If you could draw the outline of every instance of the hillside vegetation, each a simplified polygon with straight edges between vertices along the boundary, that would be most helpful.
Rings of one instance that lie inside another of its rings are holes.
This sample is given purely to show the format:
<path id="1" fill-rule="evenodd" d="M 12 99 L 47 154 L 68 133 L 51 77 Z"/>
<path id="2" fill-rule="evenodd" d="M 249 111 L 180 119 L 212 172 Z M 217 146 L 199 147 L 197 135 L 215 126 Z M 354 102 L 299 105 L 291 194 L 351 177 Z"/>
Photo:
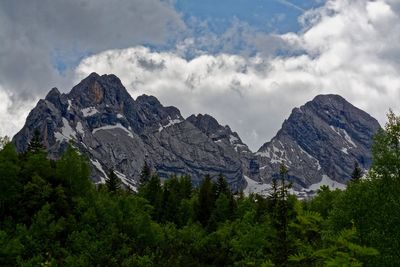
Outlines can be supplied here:
<path id="1" fill-rule="evenodd" d="M 256 195 L 244 196 L 242 192 L 232 193 L 223 176 L 215 177 L 206 176 L 198 188 L 194 188 L 189 176 L 173 177 L 163 182 L 146 164 L 141 173 L 141 185 L 138 192 L 123 189 L 117 177 L 111 169 L 105 185 L 93 185 L 90 180 L 90 169 L 86 158 L 70 147 L 58 161 L 49 160 L 39 138 L 33 138 L 26 152 L 18 154 L 12 144 L 5 141 L 0 154 L 0 266 L 397 266 L 400 260 L 400 118 L 389 112 L 387 126 L 376 135 L 373 147 L 373 165 L 366 178 L 361 178 L 361 174 L 356 167 L 352 179 L 344 191 L 332 191 L 324 185 L 313 199 L 301 201 L 288 193 L 287 169 L 282 164 L 279 178 L 273 181 L 272 189 L 268 197 Z"/>

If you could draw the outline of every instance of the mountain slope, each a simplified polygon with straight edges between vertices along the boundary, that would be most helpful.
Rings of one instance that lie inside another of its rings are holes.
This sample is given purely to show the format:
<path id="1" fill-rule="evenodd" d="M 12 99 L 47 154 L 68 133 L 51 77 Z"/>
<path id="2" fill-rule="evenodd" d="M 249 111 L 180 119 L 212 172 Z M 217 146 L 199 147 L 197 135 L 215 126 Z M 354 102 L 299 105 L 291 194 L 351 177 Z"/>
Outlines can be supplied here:
<path id="1" fill-rule="evenodd" d="M 295 189 L 299 190 L 321 182 L 340 187 L 348 181 L 356 161 L 365 169 L 369 167 L 372 161 L 370 150 L 372 144 L 373 136 L 380 127 L 378 122 L 365 112 L 353 106 L 340 96 L 336 95 L 320 95 L 299 108 L 295 108 L 275 137 L 260 148 L 256 154 L 260 163 L 260 176 L 264 182 L 269 182 L 271 178 L 278 175 L 279 165 L 283 163 L 288 166 L 290 179 L 294 182 Z"/>
<path id="2" fill-rule="evenodd" d="M 229 126 L 222 126 L 210 115 L 192 115 L 185 120 L 176 107 L 165 107 L 153 96 L 143 95 L 134 100 L 116 76 L 92 73 L 66 94 L 61 94 L 55 87 L 36 106 L 30 113 L 23 128 L 14 136 L 13 141 L 19 151 L 24 151 L 35 130 L 39 130 L 50 157 L 55 158 L 59 157 L 69 143 L 87 155 L 93 168 L 93 180 L 100 183 L 104 180 L 109 169 L 113 168 L 126 186 L 136 187 L 140 170 L 146 161 L 163 179 L 172 174 L 190 174 L 194 184 L 198 184 L 207 173 L 215 177 L 221 173 L 226 176 L 233 190 L 248 187 L 246 192 L 256 191 L 265 193 L 272 178 L 277 176 L 280 164 L 284 163 L 289 169 L 289 178 L 293 181 L 295 191 L 301 194 L 318 189 L 320 185 L 327 184 L 333 187 L 343 187 L 349 178 L 356 161 L 366 170 L 371 164 L 371 154 L 372 136 L 380 127 L 376 120 L 363 111 L 353 106 L 340 96 L 334 95 L 321 95 L 299 108 L 295 108 L 275 137 L 261 147 L 257 153 L 253 153 L 242 141 L 238 134 L 232 131 Z"/>
<path id="3" fill-rule="evenodd" d="M 23 128 L 13 139 L 19 151 L 25 150 L 33 133 L 37 128 L 41 133 L 45 144 L 51 157 L 58 157 L 70 142 L 82 152 L 88 155 L 94 170 L 93 179 L 98 182 L 104 179 L 108 169 L 113 168 L 125 184 L 136 187 L 140 170 L 146 160 L 164 179 L 173 174 L 190 174 L 195 184 L 199 182 L 206 174 L 217 175 L 221 173 L 226 176 L 233 189 L 241 187 L 245 184 L 242 172 L 242 164 L 233 147 L 220 145 L 212 140 L 208 135 L 190 122 L 182 117 L 178 109 L 174 107 L 164 107 L 155 97 L 143 95 L 134 101 L 115 75 L 99 75 L 92 73 L 73 88 L 69 94 L 62 94 L 56 89 L 52 89 L 44 100 L 40 100 L 36 107 L 31 111 Z"/>

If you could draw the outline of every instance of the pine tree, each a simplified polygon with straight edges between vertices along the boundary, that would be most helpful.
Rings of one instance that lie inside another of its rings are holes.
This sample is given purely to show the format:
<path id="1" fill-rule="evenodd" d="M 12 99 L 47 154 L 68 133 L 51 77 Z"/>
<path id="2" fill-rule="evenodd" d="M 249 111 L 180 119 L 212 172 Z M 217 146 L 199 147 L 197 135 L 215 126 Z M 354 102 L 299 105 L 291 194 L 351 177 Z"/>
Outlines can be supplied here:
<path id="1" fill-rule="evenodd" d="M 111 169 L 105 182 L 107 188 L 109 192 L 114 193 L 118 191 L 120 187 L 120 180 L 116 174 L 115 173 L 113 169 Z"/>
<path id="2" fill-rule="evenodd" d="M 147 162 L 148 161 L 145 161 L 140 174 L 140 184 L 142 185 L 150 180 L 151 176 L 151 169 Z"/>
<path id="3" fill-rule="evenodd" d="M 45 150 L 45 148 L 43 144 L 41 139 L 39 130 L 37 128 L 34 132 L 34 134 L 28 145 L 27 150 L 27 151 L 32 153 L 34 154 L 38 153 L 46 151 Z"/>
<path id="4" fill-rule="evenodd" d="M 231 192 L 228 184 L 225 178 L 222 174 L 219 174 L 216 184 L 216 198 L 218 198 L 220 194 L 225 194 L 228 198 L 231 194 Z"/>
<path id="5" fill-rule="evenodd" d="M 159 221 L 163 215 L 162 213 L 165 212 L 162 205 L 163 197 L 163 190 L 161 186 L 161 182 L 159 177 L 157 174 L 153 174 L 150 178 L 143 186 L 141 190 L 141 193 L 145 199 L 147 199 L 154 209 L 152 215 L 154 219 Z"/>
<path id="6" fill-rule="evenodd" d="M 360 180 L 362 178 L 363 174 L 362 170 L 359 166 L 358 162 L 355 162 L 354 169 L 351 176 L 351 181 L 355 182 Z"/>
<path id="7" fill-rule="evenodd" d="M 277 199 L 274 204 L 272 218 L 273 216 L 273 222 L 277 232 L 275 247 L 275 263 L 280 266 L 288 266 L 288 258 L 290 254 L 289 249 L 288 227 L 289 223 L 288 208 L 288 190 L 291 186 L 291 184 L 287 182 L 288 178 L 288 169 L 283 163 L 280 167 L 279 177 L 280 183 L 274 186 L 277 186 L 273 193 Z"/>
<path id="8" fill-rule="evenodd" d="M 206 226 L 208 223 L 215 205 L 215 192 L 214 185 L 209 175 L 206 175 L 204 179 L 200 185 L 199 194 L 199 202 L 198 219 L 203 226 Z"/>

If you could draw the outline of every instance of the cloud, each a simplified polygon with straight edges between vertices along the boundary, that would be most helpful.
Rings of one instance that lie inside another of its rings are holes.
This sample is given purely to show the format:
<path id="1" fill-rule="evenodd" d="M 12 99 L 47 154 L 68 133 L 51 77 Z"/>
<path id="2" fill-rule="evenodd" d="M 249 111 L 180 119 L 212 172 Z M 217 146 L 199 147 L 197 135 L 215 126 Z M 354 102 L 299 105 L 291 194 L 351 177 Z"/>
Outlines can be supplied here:
<path id="1" fill-rule="evenodd" d="M 247 23 L 234 17 L 230 22 L 228 27 L 223 32 L 216 32 L 213 28 L 212 23 L 208 21 L 202 21 L 193 17 L 187 21 L 188 29 L 179 39 L 176 44 L 171 50 L 186 58 L 191 58 L 205 54 L 218 54 L 222 53 L 237 54 L 247 56 L 254 55 L 258 53 L 264 56 L 270 56 L 276 53 L 276 51 L 281 50 L 285 48 L 285 44 L 279 35 L 267 32 L 259 31 Z M 269 20 L 272 21 L 279 20 L 279 15 L 278 18 L 274 17 Z"/>
<path id="2" fill-rule="evenodd" d="M 256 149 L 275 134 L 293 107 L 298 106 L 313 98 L 316 94 L 333 93 L 340 94 L 357 106 L 369 112 L 383 123 L 389 106 L 399 113 L 400 89 L 400 48 L 398 44 L 400 40 L 400 29 L 399 6 L 396 1 L 330 0 L 322 7 L 305 13 L 302 19 L 304 30 L 299 33 L 290 33 L 279 36 L 291 50 L 282 56 L 268 57 L 261 54 L 249 57 L 231 54 L 199 55 L 189 60 L 175 52 L 156 52 L 144 47 L 135 47 L 119 50 L 110 50 L 85 58 L 76 69 L 77 80 L 93 71 L 101 73 L 116 73 L 134 96 L 144 93 L 156 95 L 164 104 L 178 106 L 186 116 L 193 113 L 209 113 L 214 116 L 222 123 L 231 125 L 252 148 Z"/>
<path id="3" fill-rule="evenodd" d="M 179 15 L 168 1 L 148 0 L 121 0 L 117 3 L 105 0 L 73 0 L 69 1 L 53 0 L 43 0 L 21 1 L 5 0 L 0 2 L 0 82 L 2 101 L 3 116 L 16 116 L 20 108 L 27 105 L 32 108 L 38 96 L 43 97 L 50 88 L 57 86 L 63 90 L 71 88 L 73 77 L 73 69 L 79 62 L 82 57 L 108 49 L 128 47 L 134 45 L 146 43 L 157 44 L 166 42 L 177 32 L 184 30 L 185 26 Z M 1 135 L 14 133 L 22 126 L 19 122 L 16 128 L 12 126 L 7 126 L 0 131 Z"/>

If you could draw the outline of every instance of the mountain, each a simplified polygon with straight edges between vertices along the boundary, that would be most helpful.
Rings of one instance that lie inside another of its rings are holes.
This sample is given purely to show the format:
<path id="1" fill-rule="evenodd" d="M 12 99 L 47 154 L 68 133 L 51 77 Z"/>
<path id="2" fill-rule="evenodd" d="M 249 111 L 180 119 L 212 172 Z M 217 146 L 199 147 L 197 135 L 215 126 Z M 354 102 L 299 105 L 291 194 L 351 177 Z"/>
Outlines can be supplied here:
<path id="1" fill-rule="evenodd" d="M 256 154 L 260 165 L 260 179 L 267 184 L 272 178 L 278 176 L 279 167 L 282 162 L 289 168 L 289 179 L 293 182 L 295 190 L 305 191 L 318 189 L 320 185 L 326 184 L 332 187 L 342 188 L 349 179 L 356 161 L 365 169 L 369 169 L 372 159 L 370 150 L 373 142 L 373 136 L 378 130 L 380 126 L 376 119 L 352 105 L 339 95 L 320 95 L 299 108 L 294 108 L 288 119 L 284 121 L 282 127 L 274 138 L 261 147 Z"/>
<path id="2" fill-rule="evenodd" d="M 260 148 L 257 153 L 253 153 L 235 132 L 228 126 L 222 126 L 212 116 L 205 114 L 192 115 L 184 119 L 177 107 L 165 107 L 153 96 L 143 95 L 134 100 L 116 76 L 92 73 L 78 84 L 67 94 L 61 93 L 54 87 L 44 99 L 40 100 L 28 116 L 24 127 L 14 136 L 13 141 L 19 151 L 25 151 L 35 130 L 39 130 L 51 158 L 58 158 L 70 143 L 89 158 L 93 170 L 92 177 L 95 182 L 104 182 L 108 170 L 112 168 L 126 186 L 136 188 L 141 168 L 146 161 L 164 180 L 171 174 L 189 174 L 194 184 L 198 184 L 207 173 L 214 177 L 221 173 L 226 177 L 232 189 L 236 190 L 247 187 L 247 192 L 260 192 L 265 193 L 272 178 L 277 176 L 280 164 L 283 163 L 289 167 L 289 177 L 294 185 L 294 191 L 300 195 L 306 195 L 325 184 L 335 187 L 343 187 L 350 176 L 356 160 L 365 170 L 372 164 L 370 151 L 373 135 L 380 127 L 376 120 L 338 95 L 321 95 L 299 108 L 295 108 L 275 137 Z"/>
<path id="3" fill-rule="evenodd" d="M 104 181 L 107 171 L 112 168 L 125 184 L 132 187 L 136 187 L 140 171 L 145 161 L 165 179 L 172 174 L 189 174 L 196 185 L 207 174 L 215 176 L 221 173 L 226 176 L 233 190 L 245 186 L 242 168 L 242 163 L 236 148 L 240 145 L 234 138 L 240 140 L 237 134 L 230 131 L 229 127 L 223 127 L 218 125 L 215 134 L 222 129 L 220 139 L 216 140 L 210 127 L 207 131 L 204 127 L 206 116 L 190 117 L 187 121 L 182 117 L 179 110 L 174 107 L 165 107 L 153 96 L 142 95 L 135 100 L 131 97 L 119 79 L 113 75 L 100 75 L 93 73 L 76 85 L 69 94 L 62 94 L 55 88 L 50 91 L 44 100 L 40 100 L 37 105 L 30 113 L 22 130 L 14 136 L 13 141 L 19 151 L 24 151 L 35 130 L 39 130 L 51 157 L 58 158 L 70 142 L 83 153 L 88 156 L 93 167 L 93 181 L 98 182 Z"/>

